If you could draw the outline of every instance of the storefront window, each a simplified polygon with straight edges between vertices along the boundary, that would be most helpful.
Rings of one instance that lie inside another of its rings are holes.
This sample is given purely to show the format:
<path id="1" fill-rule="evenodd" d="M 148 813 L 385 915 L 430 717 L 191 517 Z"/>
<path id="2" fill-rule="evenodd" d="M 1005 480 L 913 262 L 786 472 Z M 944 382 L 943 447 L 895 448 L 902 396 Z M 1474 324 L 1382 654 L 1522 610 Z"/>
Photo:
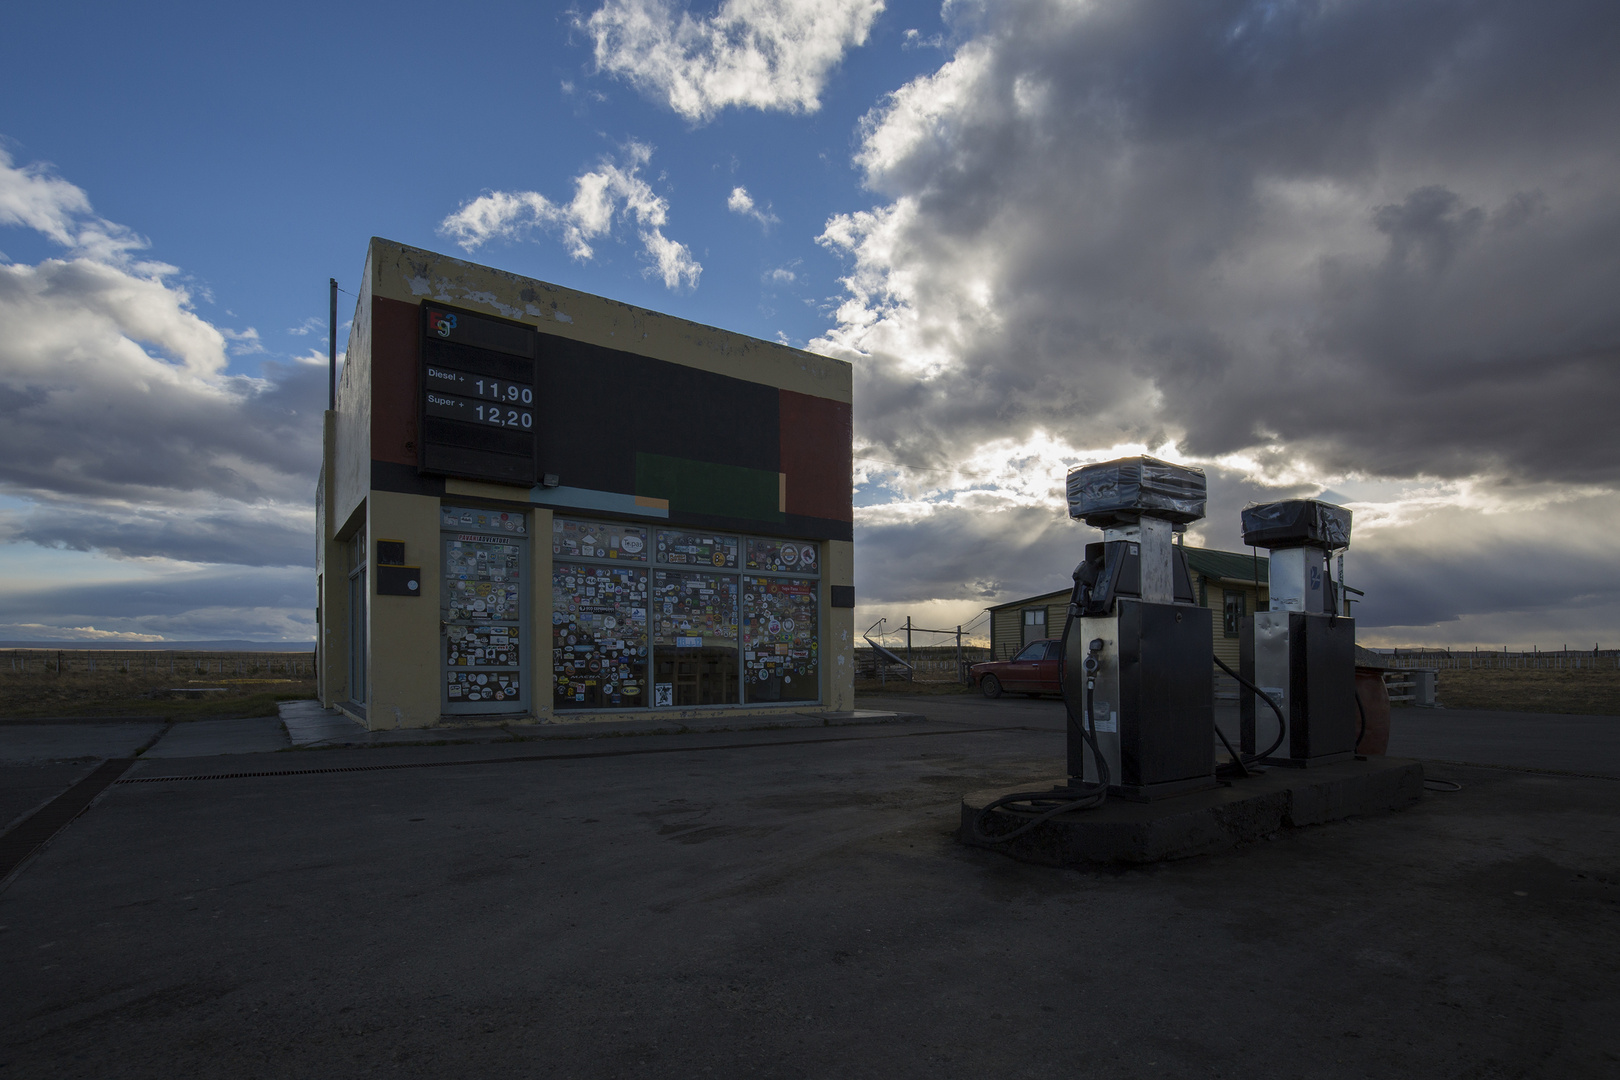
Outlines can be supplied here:
<path id="1" fill-rule="evenodd" d="M 451 712 L 515 711 L 523 704 L 523 609 L 527 606 L 526 548 L 517 535 L 523 532 L 522 520 L 500 512 L 465 512 L 444 507 L 443 523 L 454 521 L 456 531 L 442 533 L 443 587 L 441 592 L 445 683 L 444 706 Z M 474 517 L 470 524 L 460 522 L 463 515 Z"/>
<path id="2" fill-rule="evenodd" d="M 710 567 L 733 569 L 738 568 L 739 540 L 735 537 L 722 536 L 711 533 L 692 533 L 659 529 L 657 535 L 657 561 L 662 564 Z"/>
<path id="3" fill-rule="evenodd" d="M 691 529 L 654 527 L 558 517 L 553 522 L 554 705 L 559 710 L 693 707 L 774 702 L 813 702 L 819 700 L 819 546 L 816 542 L 744 537 Z"/>
<path id="4" fill-rule="evenodd" d="M 808 542 L 771 539 L 749 539 L 746 569 L 811 574 L 817 573 L 817 545 Z"/>
<path id="5" fill-rule="evenodd" d="M 653 706 L 688 706 L 736 703 L 738 692 L 738 579 L 733 575 L 667 570 L 655 571 L 653 603 L 655 675 Z"/>
<path id="6" fill-rule="evenodd" d="M 647 605 L 648 570 L 632 567 L 555 563 L 553 569 L 553 628 L 554 706 L 560 709 L 622 708 L 646 705 L 646 670 L 648 659 Z"/>
<path id="7" fill-rule="evenodd" d="M 645 563 L 648 557 L 648 528 L 620 523 L 599 523 L 567 519 L 559 517 L 553 521 L 553 555 L 566 558 L 590 558 Z"/>
<path id="8" fill-rule="evenodd" d="M 744 576 L 742 580 L 743 596 L 743 637 L 745 702 L 752 703 L 787 701 L 815 701 L 819 696 L 817 582 L 809 579 Z"/>

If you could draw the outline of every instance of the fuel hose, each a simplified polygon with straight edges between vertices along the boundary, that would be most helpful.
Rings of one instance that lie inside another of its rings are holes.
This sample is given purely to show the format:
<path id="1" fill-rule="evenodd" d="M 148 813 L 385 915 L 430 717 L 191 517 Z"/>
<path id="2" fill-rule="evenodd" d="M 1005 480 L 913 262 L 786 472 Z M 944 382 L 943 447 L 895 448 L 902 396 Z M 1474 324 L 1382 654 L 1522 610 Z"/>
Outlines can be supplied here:
<path id="1" fill-rule="evenodd" d="M 1107 761 L 1100 749 L 1094 730 L 1093 697 L 1097 664 L 1096 649 L 1092 648 L 1085 659 L 1086 675 L 1083 703 L 1084 723 L 1076 718 L 1068 679 L 1062 683 L 1069 738 L 1080 737 L 1092 753 L 1099 779 L 1093 783 L 1071 781 L 1068 785 L 1043 791 L 1019 792 L 1001 796 L 981 809 L 970 822 L 971 833 L 976 842 L 994 844 L 1005 843 L 1025 834 L 1052 818 L 1066 813 L 1100 806 L 1105 800 L 1111 777 Z M 991 836 L 984 832 L 983 825 L 993 812 L 1004 807 L 1036 815 L 1005 834 Z M 1065 652 L 1073 623 L 1080 585 L 1077 580 L 1074 601 L 1070 604 L 1062 638 Z M 1060 662 L 1067 668 L 1066 657 Z"/>
<path id="2" fill-rule="evenodd" d="M 1226 665 L 1219 657 L 1215 655 L 1214 662 L 1224 672 L 1265 701 L 1276 715 L 1279 722 L 1279 732 L 1273 743 L 1264 751 L 1244 760 L 1240 755 L 1236 760 L 1242 765 L 1254 764 L 1270 756 L 1281 746 L 1286 734 L 1287 725 L 1286 720 L 1279 706 L 1269 695 Z M 1221 740 L 1227 747 L 1230 753 L 1231 745 L 1222 734 Z"/>

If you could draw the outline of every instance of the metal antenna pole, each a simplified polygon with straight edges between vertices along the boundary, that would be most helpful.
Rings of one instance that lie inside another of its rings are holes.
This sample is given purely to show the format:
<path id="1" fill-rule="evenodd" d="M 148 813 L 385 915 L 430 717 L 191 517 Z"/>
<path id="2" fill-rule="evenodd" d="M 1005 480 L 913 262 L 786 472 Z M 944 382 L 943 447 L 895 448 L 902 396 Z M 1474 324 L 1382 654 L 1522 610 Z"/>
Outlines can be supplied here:
<path id="1" fill-rule="evenodd" d="M 329 410 L 335 410 L 336 380 L 337 376 L 336 343 L 337 330 L 336 325 L 338 285 L 335 278 L 329 278 Z"/>

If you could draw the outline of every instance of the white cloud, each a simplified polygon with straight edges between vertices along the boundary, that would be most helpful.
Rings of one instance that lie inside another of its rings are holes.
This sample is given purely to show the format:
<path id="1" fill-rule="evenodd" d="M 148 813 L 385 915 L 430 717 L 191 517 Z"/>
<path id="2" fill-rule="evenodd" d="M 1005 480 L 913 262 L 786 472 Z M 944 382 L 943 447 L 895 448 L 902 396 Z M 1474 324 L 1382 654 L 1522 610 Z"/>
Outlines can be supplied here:
<path id="1" fill-rule="evenodd" d="M 327 325 L 326 321 L 317 317 L 312 316 L 305 318 L 299 326 L 288 328 L 287 333 L 296 336 L 306 336 L 320 330 L 325 330 Z"/>
<path id="2" fill-rule="evenodd" d="M 778 223 L 779 219 L 770 211 L 769 206 L 761 209 L 743 186 L 737 186 L 732 191 L 727 201 L 727 208 L 735 213 L 753 218 L 767 229 L 773 224 Z"/>
<path id="3" fill-rule="evenodd" d="M 318 460 L 325 373 L 304 363 L 265 359 L 257 376 L 231 373 L 230 356 L 266 352 L 257 330 L 221 328 L 200 317 L 173 267 L 131 255 L 147 245 L 129 229 L 96 216 L 84 191 L 40 165 L 18 167 L 0 153 L 0 224 L 33 229 L 65 250 L 36 264 L 0 264 L 0 497 L 0 546 L 9 565 L 28 564 L 27 552 L 45 552 L 58 561 L 80 559 L 87 583 L 91 562 L 150 569 L 127 608 L 182 568 L 226 564 L 235 569 L 212 580 L 205 601 L 216 606 L 253 587 L 241 567 L 295 567 L 305 577 L 312 559 L 310 499 Z M 64 590 L 54 586 L 30 612 L 15 611 L 23 583 L 8 581 L 0 593 L 0 611 L 12 625 L 39 623 L 73 633 L 159 633 L 153 628 L 109 622 L 104 581 L 79 590 L 74 608 L 60 605 Z M 224 636 L 280 636 L 280 616 L 269 630 L 250 621 Z M 288 617 L 308 605 L 299 596 Z"/>
<path id="4" fill-rule="evenodd" d="M 237 331 L 226 328 L 221 328 L 220 333 L 231 343 L 227 350 L 233 355 L 243 355 L 266 352 L 258 331 L 254 328 L 250 327 L 243 331 Z"/>
<path id="5" fill-rule="evenodd" d="M 147 241 L 129 229 L 94 215 L 86 192 L 55 174 L 42 162 L 16 168 L 10 155 L 0 148 L 0 225 L 22 226 L 41 233 L 75 255 L 122 266 L 130 265 L 129 253 L 148 247 Z M 148 274 L 172 273 L 174 268 L 155 263 L 135 263 L 134 270 Z"/>
<path id="6" fill-rule="evenodd" d="M 470 253 L 493 239 L 519 240 L 535 229 L 556 230 L 574 258 L 587 262 L 596 256 L 592 241 L 611 234 L 615 220 L 634 221 L 645 252 L 653 264 L 647 272 L 656 273 L 671 290 L 684 283 L 695 289 L 702 269 L 686 246 L 667 238 L 662 231 L 667 222 L 669 205 L 638 173 L 654 152 L 649 145 L 633 142 L 626 147 L 624 166 L 607 161 L 575 178 L 575 196 L 566 204 L 554 203 L 538 192 L 489 192 L 468 202 L 441 222 L 438 230 Z"/>
<path id="7" fill-rule="evenodd" d="M 706 121 L 727 106 L 798 112 L 816 112 L 827 76 L 847 49 L 863 45 L 878 14 L 885 8 L 882 0 L 724 0 L 713 15 L 705 17 L 678 10 L 672 0 L 609 0 L 580 24 L 593 40 L 599 69 L 625 78 L 645 93 L 665 101 L 676 113 L 692 121 Z"/>
<path id="8" fill-rule="evenodd" d="M 768 280 L 774 283 L 781 284 L 789 284 L 795 281 L 797 276 L 794 271 L 785 267 L 780 267 L 772 269 L 767 276 Z"/>
<path id="9" fill-rule="evenodd" d="M 129 631 L 114 631 L 100 630 L 93 626 L 74 627 L 39 623 L 0 623 L 0 635 L 9 640 L 97 641 L 154 642 L 166 640 L 162 635 Z"/>

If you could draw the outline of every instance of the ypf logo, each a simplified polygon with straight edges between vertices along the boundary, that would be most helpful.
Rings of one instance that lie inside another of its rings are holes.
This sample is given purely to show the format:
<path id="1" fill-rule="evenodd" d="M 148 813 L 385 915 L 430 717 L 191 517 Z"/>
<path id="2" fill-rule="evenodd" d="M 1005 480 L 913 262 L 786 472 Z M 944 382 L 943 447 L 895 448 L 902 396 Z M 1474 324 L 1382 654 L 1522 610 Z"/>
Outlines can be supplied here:
<path id="1" fill-rule="evenodd" d="M 448 338 L 457 325 L 456 315 L 450 313 L 429 311 L 430 324 L 440 337 Z"/>

